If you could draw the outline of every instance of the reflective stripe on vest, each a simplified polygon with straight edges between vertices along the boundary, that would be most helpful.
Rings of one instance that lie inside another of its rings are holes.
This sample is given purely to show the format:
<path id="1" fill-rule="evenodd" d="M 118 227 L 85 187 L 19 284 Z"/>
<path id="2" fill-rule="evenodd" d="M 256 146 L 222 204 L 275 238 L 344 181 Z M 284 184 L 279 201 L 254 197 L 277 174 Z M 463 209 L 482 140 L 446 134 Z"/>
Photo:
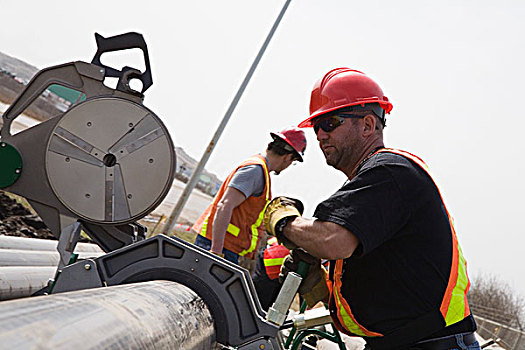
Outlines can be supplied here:
<path id="1" fill-rule="evenodd" d="M 240 232 L 240 228 L 230 223 L 229 223 L 227 228 L 227 232 L 235 236 L 236 237 L 238 236 Z"/>
<path id="2" fill-rule="evenodd" d="M 355 318 L 351 310 L 349 305 L 342 295 L 341 293 L 342 279 L 341 281 L 342 274 L 343 260 L 337 260 L 334 274 L 335 288 L 330 288 L 333 293 L 335 304 L 336 302 L 337 314 L 338 318 L 340 322 L 347 330 L 353 334 L 360 336 L 364 336 L 373 337 L 382 336 L 382 334 L 371 331 L 367 329 L 363 326 L 358 323 Z"/>
<path id="3" fill-rule="evenodd" d="M 207 238 L 206 236 L 208 220 L 209 218 L 209 214 L 204 221 L 200 232 L 199 234 L 206 238 Z"/>
<path id="4" fill-rule="evenodd" d="M 254 251 L 257 248 L 258 236 L 259 235 L 258 230 L 259 226 L 261 225 L 264 218 L 264 213 L 266 208 L 269 203 L 270 199 L 270 190 L 269 173 L 267 168 L 266 161 L 261 164 L 264 170 L 266 185 L 266 203 L 263 209 L 259 214 L 259 216 L 257 220 L 251 227 L 252 236 L 251 243 L 249 248 L 239 253 L 240 256 L 243 256 Z"/>
<path id="5" fill-rule="evenodd" d="M 277 279 L 279 276 L 280 270 L 285 258 L 290 252 L 285 246 L 281 245 L 275 245 L 264 250 L 263 256 L 263 260 L 265 268 L 266 273 L 270 279 Z"/>
<path id="6" fill-rule="evenodd" d="M 440 310 L 447 327 L 462 320 L 470 314 L 469 303 L 468 305 L 467 296 L 470 285 L 467 273 L 467 265 L 458 242 L 453 220 L 447 209 L 438 187 L 435 185 L 447 214 L 451 228 L 453 252 L 451 270 L 447 286 Z M 430 173 L 427 165 L 418 157 L 407 152 L 393 149 L 386 149 L 378 151 L 398 154 L 406 157 L 413 161 L 425 170 L 434 183 L 433 178 Z"/>
<path id="7" fill-rule="evenodd" d="M 447 327 L 462 320 L 470 314 L 470 310 L 467 300 L 467 295 L 470 284 L 467 274 L 466 267 L 466 262 L 464 258 L 460 247 L 458 243 L 453 221 L 446 207 L 438 187 L 435 185 L 448 217 L 450 225 L 452 238 L 452 260 L 451 269 L 447 286 L 440 308 L 440 311 Z M 349 305 L 341 293 L 343 260 L 337 260 L 334 273 L 333 281 L 328 281 L 329 288 L 335 304 L 339 321 L 350 333 L 360 336 L 376 337 L 382 334 L 371 331 L 360 325 L 353 315 Z M 421 159 L 416 156 L 404 151 L 392 149 L 382 149 L 373 154 L 387 152 L 397 154 L 405 157 L 411 160 L 424 170 L 435 184 L 427 166 Z"/>
<path id="8" fill-rule="evenodd" d="M 231 234 L 236 237 L 238 236 L 240 232 L 240 228 L 230 223 L 227 228 L 227 232 Z M 206 237 L 207 225 L 209 217 L 209 215 L 208 215 L 205 220 L 202 227 L 200 234 L 205 237 Z"/>

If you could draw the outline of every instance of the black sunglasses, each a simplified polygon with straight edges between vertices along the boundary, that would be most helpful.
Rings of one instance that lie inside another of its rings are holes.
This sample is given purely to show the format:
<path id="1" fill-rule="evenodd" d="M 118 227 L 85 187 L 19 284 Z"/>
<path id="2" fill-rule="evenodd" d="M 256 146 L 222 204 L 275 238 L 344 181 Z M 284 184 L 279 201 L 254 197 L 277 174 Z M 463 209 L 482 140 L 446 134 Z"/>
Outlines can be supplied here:
<path id="1" fill-rule="evenodd" d="M 318 119 L 314 119 L 312 122 L 314 131 L 317 134 L 320 128 L 327 133 L 331 132 L 344 123 L 346 118 L 364 118 L 366 115 L 344 114 L 336 114 L 338 115 L 325 116 Z"/>

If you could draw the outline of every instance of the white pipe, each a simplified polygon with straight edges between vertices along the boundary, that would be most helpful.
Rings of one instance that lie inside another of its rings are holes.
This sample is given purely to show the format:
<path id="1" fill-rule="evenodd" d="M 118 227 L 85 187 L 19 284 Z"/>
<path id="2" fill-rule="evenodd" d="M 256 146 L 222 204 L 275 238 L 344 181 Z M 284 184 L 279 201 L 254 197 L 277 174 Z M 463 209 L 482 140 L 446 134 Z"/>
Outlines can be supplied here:
<path id="1" fill-rule="evenodd" d="M 58 241 L 54 240 L 40 239 L 8 236 L 0 235 L 0 249 L 9 249 L 28 250 L 51 251 L 56 251 Z M 78 243 L 75 249 L 75 252 L 103 252 L 99 246 L 95 244 L 85 243 Z"/>
<path id="2" fill-rule="evenodd" d="M 56 270 L 56 266 L 32 266 L 28 267 L 24 266 L 8 266 L 6 267 L 0 267 L 0 300 L 6 300 L 25 297 L 29 296 L 46 286 L 48 282 L 48 280 L 54 277 Z"/>
<path id="3" fill-rule="evenodd" d="M 5 266 L 53 266 L 57 267 L 59 262 L 60 257 L 57 251 L 26 250 L 10 249 L 0 249 L 0 267 Z M 95 258 L 105 253 L 101 252 L 79 252 L 78 259 Z"/>
<path id="4" fill-rule="evenodd" d="M 10 301 L 0 303 L 0 344 L 3 349 L 81 349 L 85 350 L 98 349 L 212 349 L 215 345 L 214 323 L 210 312 L 203 300 L 188 288 L 178 283 L 166 281 L 153 281 L 141 283 L 106 287 Z"/>

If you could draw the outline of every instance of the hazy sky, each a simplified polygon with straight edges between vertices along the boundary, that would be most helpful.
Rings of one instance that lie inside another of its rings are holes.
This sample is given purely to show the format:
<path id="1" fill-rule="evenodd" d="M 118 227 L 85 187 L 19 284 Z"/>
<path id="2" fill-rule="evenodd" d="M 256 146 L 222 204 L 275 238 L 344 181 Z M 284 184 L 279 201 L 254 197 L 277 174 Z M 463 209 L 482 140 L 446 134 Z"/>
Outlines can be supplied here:
<path id="1" fill-rule="evenodd" d="M 459 239 L 468 262 L 471 277 L 483 272 L 497 274 L 525 296 L 525 229 L 520 218 L 524 215 L 525 177 L 524 148 L 521 135 L 524 123 L 520 105 L 525 93 L 521 83 L 525 80 L 525 2 L 517 0 L 479 1 L 394 1 L 292 0 L 291 5 L 206 167 L 223 179 L 241 159 L 262 151 L 270 140 L 269 133 L 300 122 L 307 116 L 310 93 L 314 83 L 333 67 L 348 67 L 363 71 L 376 80 L 394 105 L 385 133 L 387 146 L 404 149 L 421 157 L 430 166 L 456 224 Z M 167 125 L 175 144 L 197 159 L 201 157 L 279 12 L 285 0 L 206 0 L 158 2 L 132 1 L 93 1 L 80 5 L 67 1 L 2 1 L 2 23 L 0 51 L 42 68 L 77 60 L 90 61 L 96 49 L 94 31 L 108 37 L 132 30 L 142 33 L 148 44 L 154 83 L 147 92 L 145 102 Z M 340 187 L 345 177 L 326 165 L 312 130 L 307 130 L 308 142 L 304 163 L 290 168 L 273 179 L 273 195 L 285 194 L 302 199 L 306 206 L 305 215 L 311 216 L 316 205 Z M 132 65 L 140 56 L 134 53 L 123 65 Z"/>

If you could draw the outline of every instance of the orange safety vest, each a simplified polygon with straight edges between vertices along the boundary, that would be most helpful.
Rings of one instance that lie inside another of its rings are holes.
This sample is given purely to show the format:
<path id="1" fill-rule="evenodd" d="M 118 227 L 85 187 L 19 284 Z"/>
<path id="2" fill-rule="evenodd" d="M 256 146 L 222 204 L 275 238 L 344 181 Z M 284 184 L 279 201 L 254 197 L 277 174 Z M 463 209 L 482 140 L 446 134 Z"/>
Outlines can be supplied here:
<path id="1" fill-rule="evenodd" d="M 283 245 L 279 244 L 272 244 L 269 239 L 268 241 L 271 246 L 265 249 L 263 253 L 263 260 L 265 268 L 266 273 L 270 279 L 277 279 L 279 276 L 280 270 L 285 258 L 291 251 Z"/>
<path id="2" fill-rule="evenodd" d="M 459 245 L 451 216 L 446 208 L 438 188 L 438 191 L 448 216 L 451 229 L 453 251 L 451 269 L 447 286 L 440 307 L 440 313 L 447 326 L 451 325 L 460 321 L 470 315 L 469 305 L 467 299 L 467 295 L 470 285 L 467 273 L 466 261 L 463 256 L 461 249 Z M 349 305 L 342 295 L 341 291 L 342 281 L 343 260 L 336 260 L 333 281 L 327 278 L 327 281 L 330 293 L 330 308 L 335 307 L 337 314 L 337 318 L 334 323 L 339 330 L 345 333 L 356 336 L 379 337 L 384 335 L 368 329 L 357 321 L 357 317 L 353 314 Z M 430 177 L 435 184 L 429 172 L 428 166 L 418 157 L 407 152 L 394 149 L 382 149 L 373 154 L 381 152 L 387 152 L 397 154 L 406 157 L 422 168 Z"/>
<path id="3" fill-rule="evenodd" d="M 262 195 L 257 197 L 251 196 L 247 198 L 237 207 L 233 209 L 231 220 L 227 228 L 227 232 L 224 242 L 224 248 L 247 258 L 254 259 L 255 251 L 258 245 L 260 239 L 258 229 L 262 223 L 264 214 L 264 210 L 271 197 L 271 186 L 269 173 L 264 157 L 260 155 L 256 155 L 251 157 L 242 163 L 229 175 L 221 186 L 213 201 L 204 212 L 191 229 L 210 240 L 213 240 L 213 223 L 218 205 L 235 173 L 242 167 L 250 165 L 261 165 L 264 171 L 265 181 L 265 186 Z"/>

